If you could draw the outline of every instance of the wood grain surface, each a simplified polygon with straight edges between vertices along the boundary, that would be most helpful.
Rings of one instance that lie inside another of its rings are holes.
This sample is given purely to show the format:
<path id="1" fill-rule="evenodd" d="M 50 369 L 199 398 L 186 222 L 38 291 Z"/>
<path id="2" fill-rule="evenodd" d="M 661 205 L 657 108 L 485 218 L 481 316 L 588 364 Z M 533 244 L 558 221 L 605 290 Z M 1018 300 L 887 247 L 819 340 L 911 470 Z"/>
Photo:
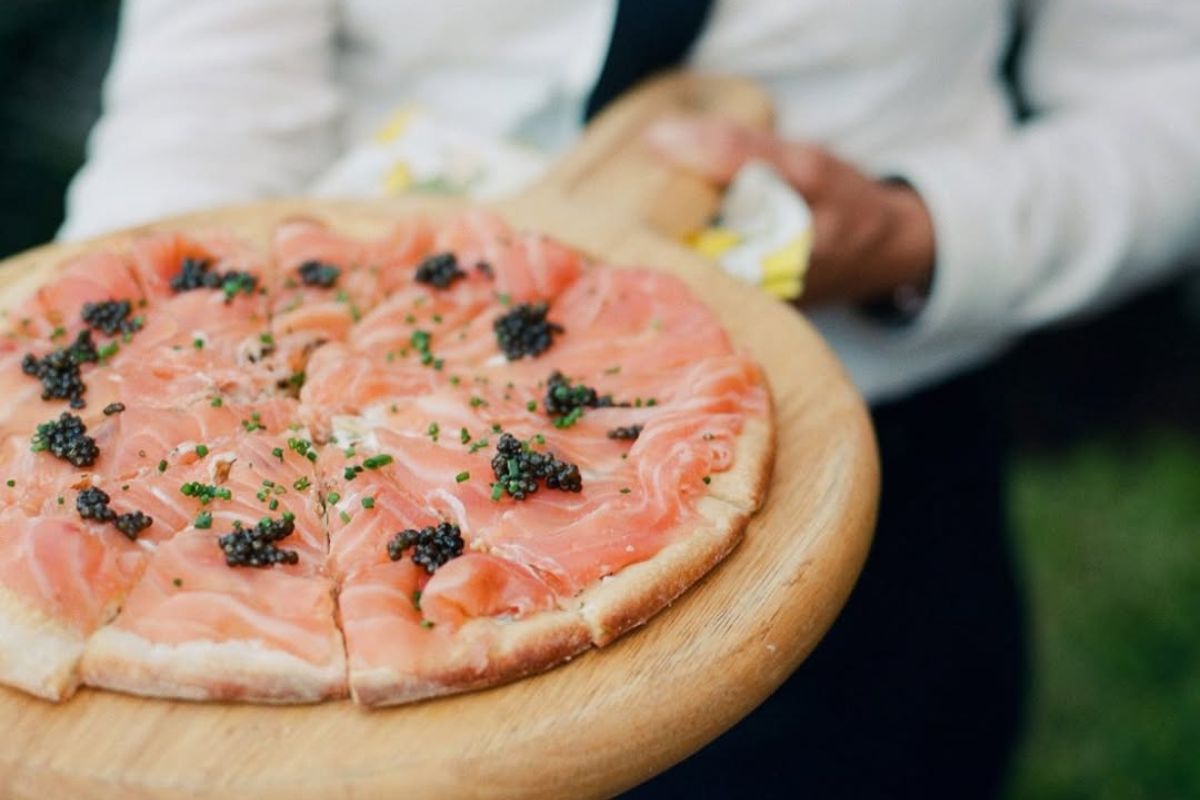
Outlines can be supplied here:
<path id="1" fill-rule="evenodd" d="M 543 231 L 612 263 L 663 269 L 678 274 L 716 310 L 736 341 L 763 363 L 775 396 L 778 431 L 777 458 L 766 506 L 752 519 L 742 544 L 708 576 L 644 628 L 545 674 L 494 689 L 387 710 L 367 711 L 345 702 L 290 708 L 158 701 L 84 689 L 61 707 L 0 689 L 0 795 L 6 798 L 407 798 L 604 797 L 637 784 L 697 750 L 752 710 L 795 669 L 828 629 L 852 587 L 869 547 L 879 489 L 874 437 L 862 402 L 829 349 L 799 314 L 755 289 L 737 282 L 660 233 L 676 235 L 698 227 L 716 205 L 712 189 L 653 162 L 637 135 L 660 114 L 684 111 L 719 114 L 759 127 L 770 124 L 770 106 L 757 88 L 740 80 L 671 76 L 650 84 L 607 111 L 542 184 L 496 207 L 516 226 Z M 419 198 L 393 202 L 274 201 L 189 215 L 148 228 L 227 228 L 264 244 L 276 223 L 294 215 L 316 216 L 351 234 L 378 234 L 400 213 L 445 211 L 448 202 Z M 0 305 L 12 308 L 71 255 L 92 248 L 122 245 L 140 231 L 127 231 L 80 245 L 44 247 L 10 259 L 0 274 Z"/>

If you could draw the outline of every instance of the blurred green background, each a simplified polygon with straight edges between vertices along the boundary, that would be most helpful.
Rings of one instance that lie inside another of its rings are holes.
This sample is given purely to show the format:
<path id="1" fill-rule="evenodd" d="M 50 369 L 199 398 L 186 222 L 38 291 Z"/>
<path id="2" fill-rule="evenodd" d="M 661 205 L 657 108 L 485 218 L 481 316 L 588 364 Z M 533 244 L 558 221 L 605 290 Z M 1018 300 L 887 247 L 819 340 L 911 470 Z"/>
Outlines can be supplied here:
<path id="1" fill-rule="evenodd" d="M 1011 422 L 1018 446 L 1011 500 L 1024 569 L 1034 648 L 1034 682 L 1028 729 L 1008 791 L 1012 798 L 1200 798 L 1200 467 L 1200 283 L 1194 280 L 1166 286 L 1099 319 L 1030 338 L 1004 359 Z M 115 0 L 6 0 L 0 20 L 0 256 L 50 240 L 60 222 L 65 185 L 83 158 L 85 137 L 99 110 L 99 88 L 108 61 L 118 4 Z"/>

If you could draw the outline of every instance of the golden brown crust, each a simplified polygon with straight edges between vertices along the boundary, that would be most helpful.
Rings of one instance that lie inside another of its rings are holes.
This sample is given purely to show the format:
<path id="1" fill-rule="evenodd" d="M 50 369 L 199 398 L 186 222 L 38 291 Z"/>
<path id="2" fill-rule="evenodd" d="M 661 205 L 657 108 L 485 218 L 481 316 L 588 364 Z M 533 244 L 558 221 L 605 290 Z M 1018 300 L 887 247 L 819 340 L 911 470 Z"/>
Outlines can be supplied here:
<path id="1" fill-rule="evenodd" d="M 106 627 L 95 633 L 87 643 L 80 670 L 86 685 L 141 695 L 177 699 L 243 701 L 283 704 L 308 703 L 346 695 L 344 659 L 339 658 L 326 665 L 315 665 L 290 654 L 253 642 L 215 642 L 197 641 L 176 645 L 154 643 L 117 627 Z M 337 649 L 341 650 L 340 634 Z"/>
<path id="2" fill-rule="evenodd" d="M 355 702 L 369 706 L 394 705 L 501 684 L 548 669 L 569 659 L 591 645 L 590 635 L 578 614 L 568 611 L 553 611 L 534 615 L 524 619 L 509 621 L 485 619 L 471 621 L 455 632 L 452 650 L 432 669 L 426 669 L 417 674 L 405 674 L 389 669 L 350 670 L 350 690 Z"/>
<path id="3" fill-rule="evenodd" d="M 726 556 L 740 541 L 750 514 L 720 500 L 706 498 L 698 505 L 704 520 L 689 531 L 680 531 L 676 541 L 646 561 L 631 565 L 580 594 L 576 599 L 582 616 L 588 626 L 593 642 L 598 646 L 607 645 L 626 632 L 643 624 L 686 591 Z"/>
<path id="4" fill-rule="evenodd" d="M 761 507 L 768 489 L 775 459 L 776 434 L 773 410 L 764 417 L 754 417 L 747 419 L 735 446 L 733 466 L 730 470 L 712 475 L 708 494 L 751 513 Z"/>
<path id="5" fill-rule="evenodd" d="M 0 682 L 16 687 L 47 700 L 58 701 L 68 698 L 73 694 L 79 683 L 77 668 L 80 657 L 84 649 L 85 636 L 34 609 L 4 587 L 0 587 Z"/>

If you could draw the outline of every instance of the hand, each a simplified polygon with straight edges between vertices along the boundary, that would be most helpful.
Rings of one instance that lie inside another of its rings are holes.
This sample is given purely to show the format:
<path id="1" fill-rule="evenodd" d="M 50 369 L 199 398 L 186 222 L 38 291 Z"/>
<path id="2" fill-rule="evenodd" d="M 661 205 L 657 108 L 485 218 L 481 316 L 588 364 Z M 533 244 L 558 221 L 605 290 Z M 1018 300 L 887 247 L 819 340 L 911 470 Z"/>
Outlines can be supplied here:
<path id="1" fill-rule="evenodd" d="M 926 287 L 931 279 L 934 260 L 934 233 L 929 213 L 919 195 L 905 184 L 876 181 L 817 145 L 784 141 L 773 135 L 719 121 L 682 117 L 659 122 L 646 133 L 650 145 L 663 157 L 724 187 L 746 161 L 755 158 L 771 163 L 811 206 L 814 230 L 813 246 L 802 301 L 805 305 L 839 302 L 861 303 L 879 299 L 901 286 Z"/>

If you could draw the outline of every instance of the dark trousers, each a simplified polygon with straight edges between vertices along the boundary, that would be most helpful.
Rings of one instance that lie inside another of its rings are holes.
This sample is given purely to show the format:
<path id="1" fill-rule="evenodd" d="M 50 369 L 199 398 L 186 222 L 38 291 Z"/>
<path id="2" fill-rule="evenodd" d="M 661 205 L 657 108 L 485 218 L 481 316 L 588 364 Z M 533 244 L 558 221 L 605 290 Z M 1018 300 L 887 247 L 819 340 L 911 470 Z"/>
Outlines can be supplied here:
<path id="1" fill-rule="evenodd" d="M 993 376 L 987 372 L 974 373 L 872 410 L 881 449 L 883 484 L 878 528 L 868 562 L 844 611 L 816 651 L 774 695 L 735 728 L 684 763 L 630 792 L 630 798 L 989 798 L 1000 792 L 1023 716 L 1027 673 L 1024 614 L 1007 527 L 1005 502 L 1006 436 Z"/>

